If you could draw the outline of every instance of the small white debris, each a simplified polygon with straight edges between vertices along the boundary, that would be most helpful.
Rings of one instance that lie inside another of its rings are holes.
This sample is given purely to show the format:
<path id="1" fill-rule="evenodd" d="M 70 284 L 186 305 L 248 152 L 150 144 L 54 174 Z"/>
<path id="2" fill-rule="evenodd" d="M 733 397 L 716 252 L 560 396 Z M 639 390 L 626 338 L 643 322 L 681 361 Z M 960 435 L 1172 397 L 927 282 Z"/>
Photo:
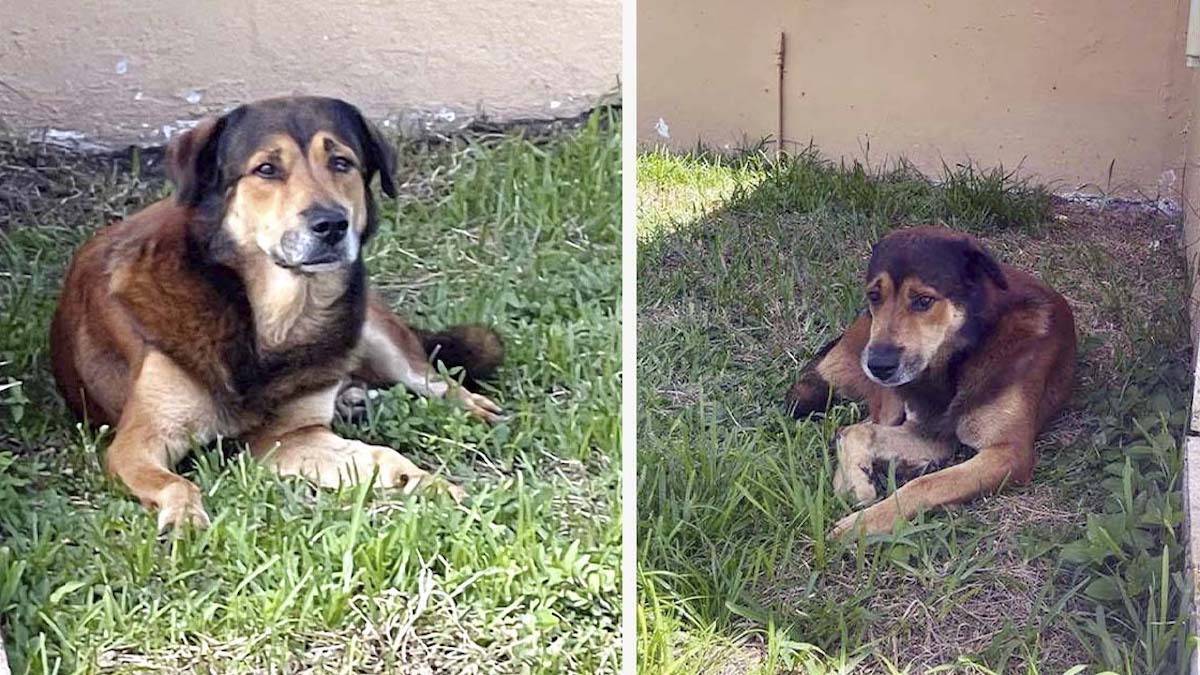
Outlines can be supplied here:
<path id="1" fill-rule="evenodd" d="M 669 127 L 666 121 L 660 117 L 657 121 L 654 128 L 657 134 L 663 138 L 670 139 Z"/>
<path id="2" fill-rule="evenodd" d="M 85 139 L 84 133 L 74 130 L 63 130 L 51 128 L 46 130 L 44 135 L 46 140 L 57 143 L 67 143 L 81 141 Z"/>
<path id="3" fill-rule="evenodd" d="M 183 98 L 190 104 L 194 105 L 199 103 L 202 99 L 202 94 L 195 90 L 189 90 L 184 93 Z"/>
<path id="4" fill-rule="evenodd" d="M 142 91 L 137 91 L 134 96 L 134 100 L 136 101 L 140 101 L 142 100 L 144 96 Z"/>
<path id="5" fill-rule="evenodd" d="M 127 59 L 123 58 L 117 62 L 115 66 L 115 70 L 116 74 L 121 75 L 125 75 L 128 71 L 129 65 Z"/>
<path id="6" fill-rule="evenodd" d="M 562 102 L 554 100 L 549 102 L 549 106 L 552 110 L 560 108 L 562 106 Z"/>

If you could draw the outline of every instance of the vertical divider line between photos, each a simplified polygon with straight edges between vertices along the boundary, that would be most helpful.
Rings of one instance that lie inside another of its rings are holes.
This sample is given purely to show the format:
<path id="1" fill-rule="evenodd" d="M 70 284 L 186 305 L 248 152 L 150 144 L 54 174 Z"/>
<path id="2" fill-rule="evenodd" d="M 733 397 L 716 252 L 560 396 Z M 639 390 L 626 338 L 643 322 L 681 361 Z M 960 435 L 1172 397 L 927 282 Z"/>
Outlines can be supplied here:
<path id="1" fill-rule="evenodd" d="M 1181 448 L 1183 455 L 1182 501 L 1183 511 L 1182 536 L 1185 547 L 1185 578 L 1190 585 L 1191 596 L 1188 626 L 1189 641 L 1200 632 L 1200 585 L 1197 581 L 1197 568 L 1200 563 L 1200 451 L 1200 303 L 1200 276 L 1196 276 L 1200 268 L 1200 213 L 1190 199 L 1191 190 L 1187 169 L 1196 153 L 1197 145 L 1194 135 L 1189 133 L 1178 196 L 1183 212 L 1183 251 L 1188 287 L 1187 292 L 1188 302 L 1187 311 L 1193 348 L 1192 358 L 1193 390 L 1189 420 Z M 1200 0 L 1190 0 L 1186 18 L 1185 65 L 1192 80 L 1188 105 L 1189 111 L 1194 118 L 1198 107 L 1195 70 L 1200 67 Z M 1200 675 L 1200 650 L 1191 652 L 1188 671 L 1193 675 Z"/>
<path id="2" fill-rule="evenodd" d="M 1182 502 L 1184 517 L 1182 536 L 1185 542 L 1185 578 L 1190 581 L 1192 593 L 1189 622 L 1189 634 L 1194 635 L 1200 633 L 1197 622 L 1200 617 L 1200 595 L 1197 591 L 1197 567 L 1200 557 L 1200 496 L 1200 340 L 1193 336 L 1193 397 L 1191 402 L 1190 417 L 1182 448 L 1183 458 Z M 1188 672 L 1192 675 L 1200 675 L 1200 654 L 1193 652 L 1190 656 L 1190 664 Z"/>
<path id="3" fill-rule="evenodd" d="M 636 22 L 636 0 L 622 0 L 622 72 L 621 91 L 622 111 L 622 261 L 621 323 L 622 377 L 621 435 L 622 593 L 622 672 L 626 675 L 634 675 L 637 671 L 636 636 L 637 624 L 636 601 L 637 554 L 636 473 L 636 343 L 637 329 L 636 310 L 636 168 L 637 92 L 636 51 L 637 45 Z"/>
<path id="4" fill-rule="evenodd" d="M 1200 279 L 1196 275 L 1200 258 L 1200 216 L 1190 204 L 1185 170 L 1183 184 L 1180 188 L 1179 199 L 1184 212 L 1183 237 L 1183 251 L 1187 280 L 1189 331 L 1193 346 L 1192 359 L 1192 396 L 1189 419 L 1182 443 L 1182 504 L 1183 512 L 1182 537 L 1184 544 L 1185 579 L 1189 582 L 1191 593 L 1188 632 L 1192 637 L 1200 633 L 1200 594 L 1197 590 L 1197 567 L 1200 562 L 1200 470 L 1200 306 L 1196 303 L 1200 295 Z M 1190 656 L 1188 672 L 1192 675 L 1200 675 L 1200 654 L 1194 651 Z M 1200 2 L 1193 0 L 1193 7 L 1200 7 Z"/>
<path id="5" fill-rule="evenodd" d="M 1200 507 L 1200 464 L 1200 366 L 1200 361 L 1197 357 L 1200 352 L 1200 343 L 1194 339 L 1193 364 L 1193 395 L 1190 419 L 1183 446 L 1183 475 L 1182 496 L 1184 516 L 1183 533 L 1185 544 L 1185 578 L 1190 579 L 1192 591 L 1189 633 L 1197 635 L 1197 620 L 1200 616 L 1197 588 L 1197 563 L 1200 559 L 1200 519 L 1197 512 Z M 1200 659 L 1196 653 L 1191 653 L 1189 672 L 1193 675 L 1200 675 Z"/>

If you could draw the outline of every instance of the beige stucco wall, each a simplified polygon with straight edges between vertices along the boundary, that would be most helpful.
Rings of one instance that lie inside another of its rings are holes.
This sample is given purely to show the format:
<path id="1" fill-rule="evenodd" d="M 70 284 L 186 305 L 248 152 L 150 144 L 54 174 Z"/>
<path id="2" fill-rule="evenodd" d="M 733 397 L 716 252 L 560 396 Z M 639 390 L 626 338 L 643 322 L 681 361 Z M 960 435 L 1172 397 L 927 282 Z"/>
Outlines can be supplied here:
<path id="1" fill-rule="evenodd" d="M 1184 126 L 1190 89 L 1183 63 L 1188 0 L 851 0 L 832 2 L 689 0 L 641 0 L 638 4 L 638 138 L 642 144 L 665 142 L 676 148 L 737 145 L 776 135 L 778 95 L 776 53 L 780 31 L 787 32 L 785 139 L 804 145 L 811 139 L 826 155 L 862 158 L 869 141 L 871 160 L 904 155 L 927 170 L 971 158 L 986 164 L 1018 165 L 1069 192 L 1089 183 L 1121 194 L 1140 193 L 1153 197 L 1179 189 L 1185 143 Z M 669 142 L 654 130 L 660 117 L 667 123 Z"/>
<path id="2" fill-rule="evenodd" d="M 343 96 L 377 118 L 452 125 L 480 112 L 495 120 L 568 117 L 587 109 L 617 87 L 621 61 L 621 0 L 528 0 L 443 2 L 439 0 L 207 0 L 201 3 L 184 0 L 0 0 L 0 122 L 19 130 L 46 128 L 80 132 L 105 141 L 162 139 L 163 127 L 241 102 L 278 94 L 311 93 Z"/>

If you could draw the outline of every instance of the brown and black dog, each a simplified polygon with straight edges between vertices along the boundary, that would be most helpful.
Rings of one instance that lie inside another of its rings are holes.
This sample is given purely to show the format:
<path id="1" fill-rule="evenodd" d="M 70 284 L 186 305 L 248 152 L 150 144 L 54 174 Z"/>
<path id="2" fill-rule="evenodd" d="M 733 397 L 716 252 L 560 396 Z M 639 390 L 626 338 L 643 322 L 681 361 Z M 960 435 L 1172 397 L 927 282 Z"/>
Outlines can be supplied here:
<path id="1" fill-rule="evenodd" d="M 406 326 L 368 287 L 361 250 L 378 225 L 370 184 L 378 174 L 384 194 L 395 197 L 395 152 L 354 106 L 336 99 L 307 97 L 260 101 L 205 121 L 176 139 L 168 149 L 168 170 L 178 187 L 174 195 L 96 233 L 74 256 L 51 328 L 51 369 L 73 414 L 95 424 L 116 425 L 104 466 L 148 508 L 157 508 L 159 529 L 182 523 L 208 525 L 198 487 L 171 470 L 194 442 L 205 443 L 219 436 L 244 438 L 255 456 L 281 474 L 301 475 L 325 487 L 378 475 L 380 485 L 412 491 L 433 477 L 393 449 L 340 438 L 330 428 L 338 395 L 350 379 L 381 387 L 401 384 L 420 395 L 457 398 L 474 415 L 493 422 L 502 410 L 492 401 L 442 377 L 427 357 L 434 348 L 447 366 L 462 366 L 470 379 L 485 377 L 500 363 L 500 339 L 488 328 L 469 326 L 426 335 Z"/>
<path id="2" fill-rule="evenodd" d="M 874 246 L 866 275 L 866 298 L 869 310 L 807 365 L 785 399 L 797 418 L 825 409 L 835 395 L 867 401 L 871 420 L 842 429 L 836 439 L 838 465 L 834 478 L 836 490 L 849 494 L 862 509 L 837 522 L 832 535 L 842 537 L 890 531 L 895 521 L 938 506 L 960 503 L 997 490 L 1008 481 L 1022 485 L 1030 480 L 1036 461 L 1034 442 L 1038 433 L 1070 398 L 1077 338 L 1072 313 L 1064 297 L 1030 274 L 995 260 L 974 237 L 944 228 L 922 227 L 895 231 Z M 892 496 L 866 507 L 878 496 L 870 473 L 876 463 L 892 463 L 905 472 L 917 473 L 950 459 L 960 443 L 978 452 L 965 462 L 922 475 L 901 486 Z"/>

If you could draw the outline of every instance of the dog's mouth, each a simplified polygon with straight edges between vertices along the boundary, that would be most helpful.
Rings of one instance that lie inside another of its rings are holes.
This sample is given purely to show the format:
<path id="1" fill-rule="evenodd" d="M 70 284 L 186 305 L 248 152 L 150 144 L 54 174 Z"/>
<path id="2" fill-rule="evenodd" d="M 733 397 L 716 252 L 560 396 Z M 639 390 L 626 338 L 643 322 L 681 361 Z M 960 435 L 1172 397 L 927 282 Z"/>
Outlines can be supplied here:
<path id="1" fill-rule="evenodd" d="M 300 261 L 290 261 L 279 255 L 271 256 L 276 265 L 294 272 L 305 274 L 319 274 L 338 270 L 348 265 L 350 261 L 346 260 L 343 256 L 331 253 L 306 258 Z"/>
<path id="2" fill-rule="evenodd" d="M 920 371 L 918 370 L 907 371 L 907 370 L 898 371 L 884 379 L 879 378 L 868 369 L 863 368 L 864 372 L 871 381 L 881 386 L 892 388 L 907 384 L 915 380 Z"/>

